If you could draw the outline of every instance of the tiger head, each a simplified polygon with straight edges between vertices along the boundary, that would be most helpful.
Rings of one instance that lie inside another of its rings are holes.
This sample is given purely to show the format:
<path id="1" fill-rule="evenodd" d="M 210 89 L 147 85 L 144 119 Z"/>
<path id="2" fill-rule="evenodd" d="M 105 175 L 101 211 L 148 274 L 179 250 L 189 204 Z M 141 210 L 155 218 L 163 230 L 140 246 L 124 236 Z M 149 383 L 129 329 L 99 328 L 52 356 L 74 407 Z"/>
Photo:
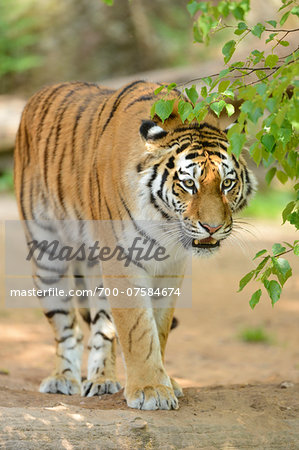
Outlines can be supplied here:
<path id="1" fill-rule="evenodd" d="M 254 176 L 246 166 L 245 160 L 241 157 L 237 160 L 235 156 L 227 153 L 228 143 L 226 133 L 218 128 L 214 116 L 208 115 L 206 120 L 202 124 L 194 123 L 182 124 L 177 117 L 172 117 L 163 123 L 157 121 L 147 120 L 143 121 L 140 129 L 140 133 L 147 149 L 146 156 L 139 169 L 143 178 L 143 183 L 149 190 L 150 202 L 160 216 L 170 221 L 175 220 L 179 225 L 179 230 L 178 238 L 185 249 L 198 256 L 211 254 L 219 248 L 221 241 L 228 237 L 232 231 L 233 225 L 232 215 L 246 206 L 249 198 L 254 192 L 256 188 L 256 181 Z"/>

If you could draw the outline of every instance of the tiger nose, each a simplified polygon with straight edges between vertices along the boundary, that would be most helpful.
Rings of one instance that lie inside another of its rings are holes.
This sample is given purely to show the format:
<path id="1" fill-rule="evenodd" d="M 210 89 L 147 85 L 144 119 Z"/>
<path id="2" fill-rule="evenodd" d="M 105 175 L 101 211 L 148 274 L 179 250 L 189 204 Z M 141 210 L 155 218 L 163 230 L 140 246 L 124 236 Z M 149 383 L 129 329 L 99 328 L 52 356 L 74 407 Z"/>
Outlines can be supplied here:
<path id="1" fill-rule="evenodd" d="M 208 224 L 204 223 L 200 223 L 200 225 L 204 228 L 211 234 L 215 233 L 218 230 L 224 225 L 222 224 L 216 226 L 212 226 Z"/>

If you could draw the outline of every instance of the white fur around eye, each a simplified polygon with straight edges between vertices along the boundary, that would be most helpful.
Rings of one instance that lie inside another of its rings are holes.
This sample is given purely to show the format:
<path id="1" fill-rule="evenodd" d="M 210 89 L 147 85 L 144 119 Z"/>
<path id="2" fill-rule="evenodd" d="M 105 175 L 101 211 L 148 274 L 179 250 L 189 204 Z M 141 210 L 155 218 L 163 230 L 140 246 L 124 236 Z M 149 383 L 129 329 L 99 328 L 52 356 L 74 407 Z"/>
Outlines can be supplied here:
<path id="1" fill-rule="evenodd" d="M 149 129 L 147 136 L 148 139 L 154 139 L 154 138 L 159 136 L 162 132 L 164 135 L 165 131 L 163 128 L 162 128 L 158 126 L 153 126 L 153 127 Z"/>

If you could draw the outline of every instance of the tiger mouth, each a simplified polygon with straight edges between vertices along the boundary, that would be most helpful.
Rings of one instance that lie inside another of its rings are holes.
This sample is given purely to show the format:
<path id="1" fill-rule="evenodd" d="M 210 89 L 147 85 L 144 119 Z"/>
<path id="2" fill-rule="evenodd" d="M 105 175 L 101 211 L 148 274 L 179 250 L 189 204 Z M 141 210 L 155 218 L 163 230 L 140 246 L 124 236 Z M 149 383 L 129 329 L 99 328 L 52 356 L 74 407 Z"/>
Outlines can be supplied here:
<path id="1" fill-rule="evenodd" d="M 220 241 L 218 241 L 215 239 L 211 237 L 206 238 L 201 240 L 195 239 L 192 240 L 192 247 L 199 248 L 207 248 L 205 249 L 215 248 L 219 246 L 220 245 Z"/>

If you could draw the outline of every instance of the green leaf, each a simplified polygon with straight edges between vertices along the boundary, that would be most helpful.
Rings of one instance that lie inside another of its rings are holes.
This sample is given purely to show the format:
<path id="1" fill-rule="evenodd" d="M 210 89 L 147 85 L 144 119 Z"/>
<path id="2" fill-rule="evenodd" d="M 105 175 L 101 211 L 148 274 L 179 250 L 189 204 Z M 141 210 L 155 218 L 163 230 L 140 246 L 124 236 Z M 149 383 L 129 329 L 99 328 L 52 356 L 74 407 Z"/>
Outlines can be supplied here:
<path id="1" fill-rule="evenodd" d="M 286 47 L 290 45 L 288 41 L 282 40 L 283 41 L 279 41 L 279 44 L 285 47 Z"/>
<path id="2" fill-rule="evenodd" d="M 272 251 L 274 256 L 284 252 L 285 250 L 286 252 L 286 248 L 284 247 L 279 243 L 275 243 L 272 247 Z"/>
<path id="3" fill-rule="evenodd" d="M 288 216 L 287 220 L 298 229 L 299 229 L 299 211 L 296 211 L 292 213 Z"/>
<path id="4" fill-rule="evenodd" d="M 178 105 L 178 111 L 182 121 L 183 124 L 185 121 L 191 113 L 192 113 L 193 109 L 192 105 L 188 102 L 181 100 Z"/>
<path id="5" fill-rule="evenodd" d="M 293 250 L 294 254 L 297 256 L 299 256 L 299 244 L 295 245 L 295 246 Z"/>
<path id="6" fill-rule="evenodd" d="M 177 85 L 175 82 L 170 83 L 167 87 L 167 90 L 168 92 L 174 89 Z"/>
<path id="7" fill-rule="evenodd" d="M 258 274 L 259 274 L 266 264 L 270 258 L 269 254 L 268 256 L 264 257 L 262 261 L 261 261 L 255 270 L 255 278 L 256 278 Z"/>
<path id="8" fill-rule="evenodd" d="M 191 85 L 193 86 L 190 88 L 186 88 L 186 93 L 188 97 L 191 101 L 193 104 L 194 106 L 198 99 L 198 93 L 195 85 Z"/>
<path id="9" fill-rule="evenodd" d="M 270 185 L 270 184 L 272 180 L 275 175 L 277 169 L 275 168 L 277 167 L 272 167 L 267 173 L 265 177 L 265 179 L 268 185 Z"/>
<path id="10" fill-rule="evenodd" d="M 255 270 L 253 270 L 248 273 L 240 280 L 239 284 L 239 288 L 238 292 L 242 291 L 244 287 L 248 284 L 253 277 L 255 273 Z"/>
<path id="11" fill-rule="evenodd" d="M 251 33 L 259 38 L 261 38 L 261 36 L 264 30 L 265 30 L 265 26 L 260 23 L 259 23 L 255 25 L 251 31 Z"/>
<path id="12" fill-rule="evenodd" d="M 247 28 L 248 30 L 247 24 L 244 22 L 239 22 L 238 25 L 238 29 L 240 30 L 244 30 L 244 32 Z"/>
<path id="13" fill-rule="evenodd" d="M 207 87 L 205 86 L 204 85 L 201 89 L 201 96 L 204 98 L 206 98 L 208 94 L 207 91 Z"/>
<path id="14" fill-rule="evenodd" d="M 196 114 L 196 118 L 199 124 L 200 123 L 205 119 L 205 118 L 208 113 L 208 112 L 207 108 L 201 108 L 201 110 L 199 110 Z"/>
<path id="15" fill-rule="evenodd" d="M 230 73 L 230 69 L 225 69 L 221 70 L 218 76 L 218 78 L 219 80 L 224 77 Z"/>
<path id="16" fill-rule="evenodd" d="M 238 36 L 243 34 L 245 31 L 246 30 L 242 30 L 236 29 L 234 32 L 234 34 L 238 35 Z"/>
<path id="17" fill-rule="evenodd" d="M 274 39 L 278 34 L 279 33 L 271 33 L 268 38 L 265 42 L 267 43 L 273 41 Z"/>
<path id="18" fill-rule="evenodd" d="M 102 0 L 103 2 L 109 6 L 113 6 L 114 0 Z"/>
<path id="19" fill-rule="evenodd" d="M 251 309 L 254 309 L 257 304 L 259 303 L 262 292 L 261 289 L 257 289 L 259 290 L 255 291 L 251 298 L 249 302 Z"/>
<path id="20" fill-rule="evenodd" d="M 265 249 L 262 250 L 256 253 L 255 257 L 252 259 L 254 260 L 267 252 L 267 250 Z"/>
<path id="21" fill-rule="evenodd" d="M 243 134 L 233 134 L 229 140 L 230 140 L 231 151 L 237 158 L 238 159 L 241 153 L 246 140 L 246 136 Z"/>
<path id="22" fill-rule="evenodd" d="M 279 180 L 282 184 L 285 184 L 288 180 L 288 175 L 281 171 L 277 171 L 276 175 Z"/>
<path id="23" fill-rule="evenodd" d="M 226 108 L 227 113 L 229 117 L 234 114 L 235 110 L 235 109 L 233 104 L 226 104 L 225 108 Z"/>
<path id="24" fill-rule="evenodd" d="M 187 8 L 187 9 L 190 14 L 192 18 L 200 8 L 200 6 L 198 2 L 196 1 L 192 1 L 192 0 L 188 3 Z"/>
<path id="25" fill-rule="evenodd" d="M 282 217 L 283 223 L 282 221 L 283 225 L 287 219 L 288 216 L 290 215 L 294 208 L 296 204 L 297 203 L 293 201 L 287 204 L 287 205 L 282 212 Z"/>
<path id="26" fill-rule="evenodd" d="M 267 151 L 271 153 L 274 149 L 275 145 L 275 139 L 273 135 L 271 134 L 266 134 L 261 137 L 261 142 L 267 150 Z"/>
<path id="27" fill-rule="evenodd" d="M 163 123 L 171 114 L 173 109 L 174 101 L 175 100 L 169 100 L 159 99 L 155 104 L 155 112 L 161 119 Z"/>
<path id="28" fill-rule="evenodd" d="M 274 272 L 277 276 L 282 287 L 284 285 L 287 280 L 292 274 L 292 270 L 289 263 L 286 259 L 282 258 L 272 258 L 274 270 Z"/>
<path id="29" fill-rule="evenodd" d="M 262 150 L 260 144 L 259 146 L 259 142 L 255 142 L 255 143 L 251 145 L 250 150 L 250 154 L 252 157 L 258 167 L 261 161 L 262 155 Z"/>
<path id="30" fill-rule="evenodd" d="M 228 87 L 230 84 L 230 80 L 224 80 L 220 82 L 218 86 L 218 92 L 221 93 L 225 91 Z"/>
<path id="31" fill-rule="evenodd" d="M 299 6 L 294 6 L 291 11 L 291 14 L 299 16 Z"/>
<path id="32" fill-rule="evenodd" d="M 244 13 L 245 13 L 243 9 L 238 5 L 236 8 L 234 8 L 232 12 L 235 18 L 239 20 L 243 20 L 244 18 Z"/>
<path id="33" fill-rule="evenodd" d="M 221 112 L 225 106 L 226 104 L 224 100 L 220 100 L 219 102 L 215 102 L 210 105 L 210 107 L 216 114 L 219 118 Z"/>
<path id="34" fill-rule="evenodd" d="M 265 65 L 271 68 L 273 68 L 276 64 L 278 61 L 278 56 L 275 54 L 271 54 L 267 56 L 265 60 Z"/>
<path id="35" fill-rule="evenodd" d="M 281 293 L 281 287 L 277 281 L 273 280 L 270 281 L 266 280 L 264 282 L 265 289 L 266 288 L 271 299 L 272 306 L 279 300 Z"/>
<path id="36" fill-rule="evenodd" d="M 212 82 L 212 78 L 210 77 L 206 77 L 201 80 L 209 86 L 211 86 Z"/>
<path id="37" fill-rule="evenodd" d="M 266 103 L 266 106 L 269 111 L 269 112 L 274 113 L 276 111 L 277 103 L 277 99 L 275 98 L 269 98 Z"/>
<path id="38" fill-rule="evenodd" d="M 227 42 L 226 43 L 222 49 L 222 53 L 224 56 L 224 62 L 227 63 L 231 58 L 235 50 L 236 42 L 235 40 L 231 40 Z"/>
<path id="39" fill-rule="evenodd" d="M 259 95 L 262 97 L 263 97 L 265 93 L 266 94 L 268 87 L 269 86 L 265 83 L 263 82 L 256 84 L 256 89 Z"/>
<path id="40" fill-rule="evenodd" d="M 161 85 L 163 86 L 158 87 L 154 92 L 155 95 L 159 94 L 165 87 L 165 85 Z"/>
<path id="41" fill-rule="evenodd" d="M 275 28 L 276 28 L 277 25 L 277 21 L 273 20 L 270 20 L 266 22 L 268 23 Z"/>
<path id="42" fill-rule="evenodd" d="M 283 15 L 280 21 L 280 25 L 283 25 L 285 23 L 289 16 L 291 11 L 289 11 L 284 14 Z"/>

